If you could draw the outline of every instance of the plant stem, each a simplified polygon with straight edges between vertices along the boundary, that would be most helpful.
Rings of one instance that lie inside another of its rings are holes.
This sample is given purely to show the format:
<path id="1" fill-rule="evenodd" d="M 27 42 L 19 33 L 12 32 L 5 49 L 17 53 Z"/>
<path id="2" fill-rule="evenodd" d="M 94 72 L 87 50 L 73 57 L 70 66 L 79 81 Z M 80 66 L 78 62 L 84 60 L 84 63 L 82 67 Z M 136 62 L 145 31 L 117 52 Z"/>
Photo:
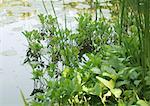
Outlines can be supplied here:
<path id="1" fill-rule="evenodd" d="M 120 27 L 119 40 L 119 44 L 121 45 L 122 38 L 122 34 L 123 24 L 124 14 L 125 4 L 125 0 L 124 0 L 120 3 L 122 3 L 121 6 L 121 10 L 120 23 Z"/>
<path id="2" fill-rule="evenodd" d="M 42 0 L 43 5 L 46 13 L 48 16 L 48 11 L 45 4 L 44 0 Z"/>
<path id="3" fill-rule="evenodd" d="M 57 25 L 60 35 L 62 35 L 61 32 L 58 21 L 58 18 L 55 11 L 54 6 L 52 1 L 51 0 L 51 4 L 55 17 L 56 17 Z"/>

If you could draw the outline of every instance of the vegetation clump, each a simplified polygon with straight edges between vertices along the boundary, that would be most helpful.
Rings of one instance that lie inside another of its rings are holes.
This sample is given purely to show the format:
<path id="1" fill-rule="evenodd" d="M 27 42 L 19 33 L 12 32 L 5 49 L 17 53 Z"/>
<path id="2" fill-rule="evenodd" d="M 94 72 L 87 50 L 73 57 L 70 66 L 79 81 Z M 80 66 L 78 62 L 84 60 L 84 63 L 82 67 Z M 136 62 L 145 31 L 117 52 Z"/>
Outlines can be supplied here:
<path id="1" fill-rule="evenodd" d="M 112 18 L 108 19 L 101 15 L 96 14 L 96 19 L 93 19 L 93 16 L 87 13 L 79 14 L 75 21 L 79 22 L 75 31 L 70 30 L 67 28 L 60 28 L 58 23 L 57 18 L 50 15 L 45 15 L 41 14 L 39 17 L 42 27 L 42 29 L 38 30 L 27 31 L 23 32 L 27 39 L 29 44 L 29 46 L 26 56 L 25 63 L 29 63 L 32 68 L 33 79 L 35 84 L 34 89 L 31 95 L 33 98 L 24 103 L 30 106 L 69 106 L 67 105 L 76 106 L 116 106 L 114 105 L 123 106 L 149 106 L 150 100 L 150 55 L 149 38 L 150 40 L 149 31 L 149 15 L 147 9 L 149 10 L 149 0 L 111 0 L 112 6 L 120 10 L 118 11 L 111 9 Z M 146 5 L 145 10 L 141 11 L 141 7 L 145 7 Z M 138 6 L 134 6 L 135 2 Z M 99 3 L 95 3 L 96 5 Z"/>

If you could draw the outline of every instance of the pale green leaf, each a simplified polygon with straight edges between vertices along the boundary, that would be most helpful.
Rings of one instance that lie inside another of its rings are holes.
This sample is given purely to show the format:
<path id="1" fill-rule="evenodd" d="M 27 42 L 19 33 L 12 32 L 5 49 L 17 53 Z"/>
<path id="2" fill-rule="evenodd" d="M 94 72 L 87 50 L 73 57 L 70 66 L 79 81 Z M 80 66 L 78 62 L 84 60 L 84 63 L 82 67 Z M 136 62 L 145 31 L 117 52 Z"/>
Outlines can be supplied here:
<path id="1" fill-rule="evenodd" d="M 96 74 L 101 74 L 101 72 L 99 68 L 97 67 L 95 67 L 91 69 L 92 72 Z"/>
<path id="2" fill-rule="evenodd" d="M 86 86 L 82 86 L 82 90 L 86 92 L 88 92 L 88 88 Z"/>
<path id="3" fill-rule="evenodd" d="M 78 84 L 81 84 L 81 77 L 80 73 L 77 73 L 77 78 Z"/>
<path id="4" fill-rule="evenodd" d="M 116 89 L 111 89 L 111 91 L 116 98 L 120 98 L 121 93 L 122 95 L 122 90 L 120 89 L 118 89 L 114 88 Z"/>
<path id="5" fill-rule="evenodd" d="M 110 89 L 113 89 L 115 85 L 115 82 L 112 80 L 109 81 L 100 77 L 96 76 L 97 79 L 107 87 Z"/>
<path id="6" fill-rule="evenodd" d="M 105 94 L 104 95 L 102 99 L 103 104 L 105 101 L 106 103 L 106 97 L 107 97 L 111 96 L 111 92 L 109 91 Z"/>
<path id="7" fill-rule="evenodd" d="M 143 100 L 138 100 L 137 103 L 138 104 L 141 106 L 149 106 L 147 102 Z"/>
<path id="8" fill-rule="evenodd" d="M 127 105 L 123 102 L 124 101 L 120 99 L 119 101 L 118 99 L 118 106 L 125 106 Z"/>

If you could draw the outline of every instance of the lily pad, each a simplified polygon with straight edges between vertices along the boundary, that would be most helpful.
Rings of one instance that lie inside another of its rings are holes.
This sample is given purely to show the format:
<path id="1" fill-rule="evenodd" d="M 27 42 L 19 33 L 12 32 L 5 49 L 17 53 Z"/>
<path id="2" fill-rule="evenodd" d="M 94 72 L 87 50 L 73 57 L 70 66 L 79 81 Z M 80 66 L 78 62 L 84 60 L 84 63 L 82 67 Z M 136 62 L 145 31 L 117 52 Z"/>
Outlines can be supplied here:
<path id="1" fill-rule="evenodd" d="M 13 56 L 17 55 L 17 52 L 14 50 L 8 50 L 1 52 L 0 55 L 5 56 Z"/>

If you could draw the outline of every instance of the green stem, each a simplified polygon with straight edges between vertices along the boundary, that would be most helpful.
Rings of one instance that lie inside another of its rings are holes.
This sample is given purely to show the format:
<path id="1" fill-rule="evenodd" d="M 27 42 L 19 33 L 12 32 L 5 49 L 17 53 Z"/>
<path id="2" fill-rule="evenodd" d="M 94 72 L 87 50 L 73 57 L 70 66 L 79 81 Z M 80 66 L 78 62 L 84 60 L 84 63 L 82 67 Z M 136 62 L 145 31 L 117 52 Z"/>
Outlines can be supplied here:
<path id="1" fill-rule="evenodd" d="M 146 65 L 145 63 L 144 67 L 146 71 L 146 66 L 147 68 L 149 61 L 150 63 L 150 46 L 149 48 L 150 45 L 149 41 L 150 43 L 150 34 L 149 36 L 150 24 L 149 26 L 150 22 L 150 21 L 149 17 L 150 19 L 149 13 L 149 2 L 150 4 L 149 0 L 145 0 L 144 5 L 144 21 L 145 25 L 144 32 L 144 58 Z M 146 73 L 145 71 L 145 73 L 144 76 Z"/>
<path id="2" fill-rule="evenodd" d="M 45 4 L 44 0 L 42 0 L 43 5 L 46 13 L 48 16 L 48 11 Z"/>
<path id="3" fill-rule="evenodd" d="M 51 0 L 51 4 L 55 17 L 56 17 L 57 25 L 60 35 L 61 36 L 62 35 L 61 32 L 58 21 L 58 18 L 55 11 L 54 6 L 52 1 Z"/>
<path id="4" fill-rule="evenodd" d="M 64 13 L 65 17 L 64 15 L 65 21 L 65 29 L 67 29 L 67 19 L 66 15 L 65 6 L 64 7 Z M 63 5 L 65 5 L 65 0 L 63 0 Z"/>
<path id="5" fill-rule="evenodd" d="M 121 45 L 122 38 L 122 34 L 123 24 L 124 14 L 125 4 L 125 0 L 124 0 L 120 3 L 122 3 L 121 11 L 120 22 L 120 27 L 119 40 L 119 44 Z"/>

